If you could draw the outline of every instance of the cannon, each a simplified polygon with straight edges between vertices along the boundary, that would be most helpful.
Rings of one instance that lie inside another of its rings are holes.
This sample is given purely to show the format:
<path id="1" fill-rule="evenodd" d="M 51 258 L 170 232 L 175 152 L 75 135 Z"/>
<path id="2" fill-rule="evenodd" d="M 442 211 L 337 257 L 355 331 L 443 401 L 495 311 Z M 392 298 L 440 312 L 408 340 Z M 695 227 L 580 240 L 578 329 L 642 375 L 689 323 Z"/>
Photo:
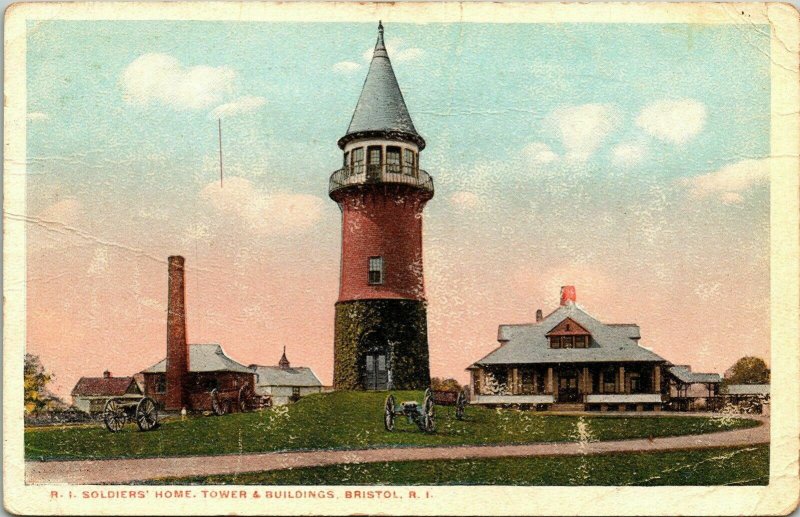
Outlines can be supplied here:
<path id="1" fill-rule="evenodd" d="M 393 395 L 389 394 L 385 402 L 384 411 L 384 423 L 386 431 L 393 431 L 395 427 L 395 419 L 398 417 L 405 417 L 409 424 L 416 424 L 419 429 L 424 432 L 431 433 L 435 432 L 435 405 L 433 395 L 430 389 L 426 389 L 424 393 L 423 403 L 421 405 L 415 401 L 407 401 L 397 404 Z"/>
<path id="2" fill-rule="evenodd" d="M 237 390 L 237 389 L 220 390 L 214 387 L 210 393 L 211 409 L 215 415 L 223 415 L 230 412 L 234 408 L 240 412 L 244 412 L 271 406 L 271 398 L 256 395 L 253 390 L 251 385 L 246 384 Z"/>
<path id="3" fill-rule="evenodd" d="M 450 391 L 436 390 L 432 391 L 433 400 L 436 405 L 445 406 L 455 406 L 455 417 L 459 420 L 463 420 L 468 400 L 466 389 L 463 389 L 458 391 Z"/>
<path id="4" fill-rule="evenodd" d="M 135 421 L 140 431 L 149 431 L 155 429 L 158 425 L 158 411 L 155 403 L 150 397 L 144 397 L 138 400 L 118 398 L 111 398 L 105 404 L 102 416 L 105 427 L 111 432 L 117 432 L 121 430 L 125 424 L 131 421 Z"/>

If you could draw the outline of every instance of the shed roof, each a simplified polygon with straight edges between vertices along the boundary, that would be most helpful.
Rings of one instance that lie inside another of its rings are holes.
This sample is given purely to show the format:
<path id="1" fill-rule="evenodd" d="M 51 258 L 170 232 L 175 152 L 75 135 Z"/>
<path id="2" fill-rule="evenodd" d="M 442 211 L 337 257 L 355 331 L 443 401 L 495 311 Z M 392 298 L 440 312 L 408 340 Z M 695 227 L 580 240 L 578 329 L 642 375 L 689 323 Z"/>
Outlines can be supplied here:
<path id="1" fill-rule="evenodd" d="M 653 352 L 639 345 L 636 341 L 640 336 L 639 327 L 633 324 L 604 324 L 593 317 L 576 304 L 570 303 L 558 308 L 538 323 L 499 326 L 498 336 L 501 346 L 474 364 L 479 365 L 590 362 L 664 362 L 665 360 Z M 591 335 L 589 348 L 551 349 L 547 334 L 566 318 L 570 318 L 587 330 Z"/>
<path id="2" fill-rule="evenodd" d="M 257 375 L 257 385 L 264 386 L 281 386 L 304 387 L 313 387 L 322 386 L 321 382 L 310 368 L 306 367 L 297 367 L 283 368 L 275 366 L 268 366 L 252 365 L 251 368 Z"/>
<path id="3" fill-rule="evenodd" d="M 246 373 L 254 373 L 249 368 L 228 357 L 219 344 L 189 344 L 189 372 L 211 372 L 222 371 Z M 142 373 L 166 373 L 166 358 L 156 364 L 142 371 Z"/>
<path id="4" fill-rule="evenodd" d="M 141 392 L 133 377 L 81 377 L 76 384 L 71 393 L 72 396 L 121 396 L 127 393 L 132 383 L 135 387 L 134 393 L 141 394 Z"/>
<path id="5" fill-rule="evenodd" d="M 770 395 L 770 384 L 728 384 L 723 390 L 723 392 L 732 395 Z"/>
<path id="6" fill-rule="evenodd" d="M 384 43 L 383 26 L 379 23 L 379 32 L 371 63 L 354 112 L 345 136 L 340 140 L 339 145 L 343 147 L 345 141 L 350 137 L 362 133 L 370 134 L 387 132 L 402 133 L 408 136 L 419 144 L 421 149 L 425 147 L 424 139 L 417 133 L 407 108 Z"/>
<path id="7" fill-rule="evenodd" d="M 695 383 L 721 383 L 721 375 L 714 373 L 706 373 L 692 372 L 689 366 L 682 365 L 676 365 L 668 368 L 669 373 L 676 377 L 681 382 L 690 384 Z"/>

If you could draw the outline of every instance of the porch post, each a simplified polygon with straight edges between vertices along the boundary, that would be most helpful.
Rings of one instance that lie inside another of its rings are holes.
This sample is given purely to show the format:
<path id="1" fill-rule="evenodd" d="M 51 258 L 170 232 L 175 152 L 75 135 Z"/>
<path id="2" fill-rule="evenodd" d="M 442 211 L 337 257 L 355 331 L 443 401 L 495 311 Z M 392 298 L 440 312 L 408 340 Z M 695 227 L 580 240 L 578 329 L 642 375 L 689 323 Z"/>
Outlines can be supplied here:
<path id="1" fill-rule="evenodd" d="M 661 365 L 654 365 L 654 384 L 653 388 L 655 393 L 661 393 Z"/>
<path id="2" fill-rule="evenodd" d="M 626 393 L 625 370 L 624 366 L 620 366 L 619 369 L 619 380 L 617 388 L 618 388 L 618 393 Z"/>
<path id="3" fill-rule="evenodd" d="M 604 392 L 604 381 L 605 383 L 604 374 L 604 369 L 601 365 L 601 368 L 599 374 L 599 393 L 603 394 Z"/>
<path id="4" fill-rule="evenodd" d="M 554 393 L 553 378 L 553 369 L 552 367 L 548 367 L 547 372 L 547 380 L 546 391 L 549 395 Z"/>
<path id="5" fill-rule="evenodd" d="M 589 370 L 588 366 L 583 368 L 584 390 L 584 394 L 590 394 L 592 391 L 592 386 L 591 378 L 589 375 Z"/>
<path id="6" fill-rule="evenodd" d="M 532 372 L 532 383 L 533 381 L 532 392 L 535 394 L 539 394 L 538 391 L 538 376 L 539 374 L 537 369 L 533 367 Z"/>
<path id="7" fill-rule="evenodd" d="M 479 368 L 476 373 L 476 381 L 475 385 L 476 395 L 483 395 L 483 379 L 484 375 L 483 368 Z"/>

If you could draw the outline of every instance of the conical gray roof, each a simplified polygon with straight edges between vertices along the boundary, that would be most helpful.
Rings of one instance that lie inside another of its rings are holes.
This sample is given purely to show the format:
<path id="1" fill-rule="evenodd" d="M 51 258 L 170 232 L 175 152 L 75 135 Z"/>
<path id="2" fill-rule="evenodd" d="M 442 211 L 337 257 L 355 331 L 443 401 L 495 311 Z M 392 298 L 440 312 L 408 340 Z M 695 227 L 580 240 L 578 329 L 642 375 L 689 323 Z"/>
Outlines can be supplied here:
<path id="1" fill-rule="evenodd" d="M 417 133 L 405 103 L 384 43 L 383 26 L 379 22 L 379 34 L 368 73 L 346 135 L 339 140 L 339 146 L 343 147 L 349 141 L 360 136 L 389 136 L 412 140 L 422 148 L 426 145 L 423 138 Z"/>

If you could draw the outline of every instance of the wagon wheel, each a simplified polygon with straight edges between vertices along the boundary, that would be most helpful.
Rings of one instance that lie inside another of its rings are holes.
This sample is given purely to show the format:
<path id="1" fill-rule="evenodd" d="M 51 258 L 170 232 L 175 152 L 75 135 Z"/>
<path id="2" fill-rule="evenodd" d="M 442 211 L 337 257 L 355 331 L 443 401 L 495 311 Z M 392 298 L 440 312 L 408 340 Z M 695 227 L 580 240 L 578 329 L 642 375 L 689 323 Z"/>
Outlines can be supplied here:
<path id="1" fill-rule="evenodd" d="M 215 415 L 219 416 L 223 415 L 227 413 L 229 404 L 224 401 L 220 399 L 220 396 L 218 391 L 215 387 L 210 394 L 212 410 Z"/>
<path id="2" fill-rule="evenodd" d="M 462 420 L 464 416 L 466 404 L 467 403 L 466 399 L 466 395 L 463 390 L 459 392 L 456 401 L 456 410 L 455 415 L 457 420 Z"/>
<path id="3" fill-rule="evenodd" d="M 124 408 L 117 399 L 112 398 L 107 401 L 104 407 L 103 416 L 103 421 L 106 428 L 111 432 L 116 432 L 120 431 L 127 421 L 127 416 Z"/>
<path id="4" fill-rule="evenodd" d="M 135 414 L 136 418 L 136 423 L 141 431 L 148 431 L 154 429 L 158 424 L 158 411 L 155 403 L 150 397 L 142 398 L 137 405 Z"/>
<path id="5" fill-rule="evenodd" d="M 435 431 L 435 405 L 432 394 L 430 389 L 426 389 L 422 409 L 423 414 L 422 415 L 423 431 L 431 433 Z"/>
<path id="6" fill-rule="evenodd" d="M 395 426 L 394 427 L 395 416 L 394 412 L 395 406 L 395 400 L 393 395 L 389 394 L 387 398 L 385 403 L 384 414 L 384 423 L 386 431 L 393 431 Z"/>
<path id="7" fill-rule="evenodd" d="M 249 384 L 245 384 L 240 388 L 238 396 L 238 406 L 240 411 L 244 412 L 248 410 L 251 404 L 254 394 Z"/>

